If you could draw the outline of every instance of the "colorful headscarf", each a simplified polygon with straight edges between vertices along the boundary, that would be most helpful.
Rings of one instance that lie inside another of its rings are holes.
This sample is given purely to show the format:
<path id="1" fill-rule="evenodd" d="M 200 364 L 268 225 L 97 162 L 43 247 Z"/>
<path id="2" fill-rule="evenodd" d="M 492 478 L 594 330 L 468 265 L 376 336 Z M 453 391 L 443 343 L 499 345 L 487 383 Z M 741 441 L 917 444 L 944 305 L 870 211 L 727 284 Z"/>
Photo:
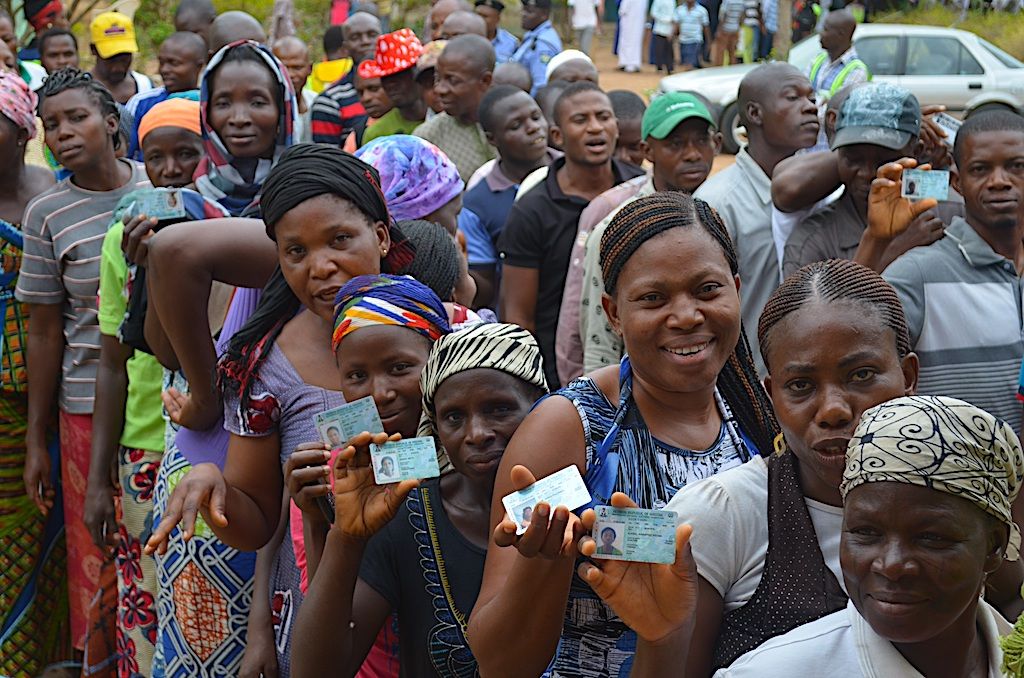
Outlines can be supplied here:
<path id="1" fill-rule="evenodd" d="M 454 163 L 437 147 L 421 138 L 410 135 L 392 135 L 375 139 L 358 150 L 355 155 L 378 170 L 384 195 L 392 218 L 399 221 L 423 218 L 442 207 L 462 193 L 464 186 Z"/>
<path id="2" fill-rule="evenodd" d="M 418 436 L 436 435 L 436 422 L 434 398 L 440 385 L 451 376 L 472 369 L 492 369 L 504 372 L 538 387 L 543 392 L 547 393 L 547 385 L 539 346 L 531 333 L 514 324 L 496 323 L 484 323 L 440 337 L 433 346 L 420 378 L 424 414 Z"/>
<path id="3" fill-rule="evenodd" d="M 235 216 L 240 215 L 255 202 L 267 174 L 283 152 L 293 144 L 293 130 L 298 111 L 294 90 L 285 68 L 267 47 L 253 41 L 241 40 L 227 45 L 218 51 L 209 62 L 202 74 L 200 92 L 201 118 L 205 156 L 196 170 L 195 181 L 197 189 L 204 195 L 221 203 Z M 236 166 L 236 160 L 208 122 L 209 90 L 211 77 L 229 52 L 244 47 L 254 51 L 272 73 L 284 95 L 284 100 L 279 107 L 279 121 L 275 150 L 271 159 L 262 158 L 258 159 L 253 177 L 248 179 L 243 177 Z"/>
<path id="4" fill-rule="evenodd" d="M 18 127 L 26 131 L 30 139 L 36 135 L 35 114 L 37 103 L 37 96 L 18 75 L 5 71 L 0 71 L 0 114 L 7 118 Z"/>
<path id="5" fill-rule="evenodd" d="M 147 111 L 138 123 L 138 140 L 140 145 L 149 132 L 161 127 L 171 127 L 183 129 L 199 135 L 203 134 L 200 119 L 200 106 L 198 102 L 183 98 L 176 99 L 168 99 L 157 104 Z"/>
<path id="6" fill-rule="evenodd" d="M 380 325 L 406 327 L 434 341 L 451 331 L 444 306 L 435 293 L 414 278 L 384 274 L 355 277 L 339 290 L 335 304 L 332 350 L 336 350 L 344 337 L 360 328 Z"/>
<path id="7" fill-rule="evenodd" d="M 844 499 L 850 491 L 862 484 L 872 482 L 899 482 L 925 487 L 966 499 L 1008 526 L 1009 536 L 1006 558 L 1015 561 L 1020 554 L 1021 534 L 1011 514 L 1011 507 L 1024 479 L 1024 457 L 1018 437 L 1009 425 L 969 403 L 948 397 L 928 396 L 908 396 L 892 400 L 865 411 L 848 446 L 845 471 L 840 489 Z"/>

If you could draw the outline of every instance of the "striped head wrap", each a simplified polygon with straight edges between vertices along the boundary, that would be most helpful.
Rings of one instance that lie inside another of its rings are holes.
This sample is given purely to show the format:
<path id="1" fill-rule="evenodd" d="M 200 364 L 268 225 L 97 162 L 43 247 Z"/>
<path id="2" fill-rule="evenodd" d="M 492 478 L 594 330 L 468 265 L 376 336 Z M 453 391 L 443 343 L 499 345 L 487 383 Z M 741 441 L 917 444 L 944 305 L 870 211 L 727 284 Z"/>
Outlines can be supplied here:
<path id="1" fill-rule="evenodd" d="M 379 137 L 358 150 L 354 155 L 377 169 L 380 175 L 381 187 L 392 217 L 398 221 L 424 218 L 445 205 L 463 192 L 464 184 L 454 163 L 438 147 L 419 137 L 404 134 Z"/>
<path id="2" fill-rule="evenodd" d="M 1024 480 L 1024 457 L 1018 437 L 1009 425 L 969 403 L 948 397 L 930 396 L 906 396 L 883 403 L 864 412 L 848 446 L 845 469 L 840 490 L 844 498 L 859 485 L 872 482 L 900 482 L 932 489 L 965 499 L 1005 524 L 1010 529 L 1006 558 L 1015 561 L 1020 554 L 1021 536 L 1010 510 Z"/>
<path id="3" fill-rule="evenodd" d="M 16 74 L 0 70 L 0 114 L 7 118 L 15 125 L 25 131 L 31 140 L 36 135 L 35 114 L 37 103 L 37 96 L 20 77 Z"/>
<path id="4" fill-rule="evenodd" d="M 355 277 L 339 290 L 335 303 L 332 349 L 336 351 L 344 337 L 360 328 L 380 325 L 406 327 L 434 341 L 451 331 L 444 306 L 436 294 L 423 284 L 410 277 L 382 274 Z"/>
<path id="5" fill-rule="evenodd" d="M 420 377 L 424 416 L 419 429 L 419 436 L 434 435 L 436 431 L 434 399 L 438 389 L 445 380 L 458 373 L 478 368 L 499 370 L 538 387 L 543 392 L 548 391 L 539 346 L 531 333 L 516 325 L 501 323 L 484 323 L 443 336 L 434 344 Z"/>
<path id="6" fill-rule="evenodd" d="M 202 73 L 200 92 L 200 108 L 205 156 L 196 171 L 195 182 L 197 189 L 204 195 L 221 203 L 235 216 L 240 215 L 254 203 L 266 177 L 285 149 L 293 144 L 293 129 L 298 116 L 297 102 L 287 71 L 267 47 L 251 40 L 240 40 L 225 46 L 214 55 Z M 269 69 L 283 98 L 277 102 L 279 113 L 277 136 L 272 158 L 258 158 L 253 177 L 244 177 L 237 167 L 239 163 L 229 152 L 226 146 L 209 124 L 210 87 L 213 76 L 229 54 L 240 49 L 249 50 Z"/>

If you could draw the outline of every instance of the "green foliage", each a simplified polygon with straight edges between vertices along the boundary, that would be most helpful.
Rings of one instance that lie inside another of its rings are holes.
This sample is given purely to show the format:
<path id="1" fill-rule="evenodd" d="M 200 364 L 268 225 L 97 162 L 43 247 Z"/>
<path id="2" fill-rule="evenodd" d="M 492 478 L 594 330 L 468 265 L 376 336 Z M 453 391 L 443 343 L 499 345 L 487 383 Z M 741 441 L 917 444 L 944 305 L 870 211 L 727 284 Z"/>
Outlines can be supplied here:
<path id="1" fill-rule="evenodd" d="M 876 20 L 880 22 L 952 27 L 970 31 L 991 42 L 1019 59 L 1024 58 L 1024 16 L 1005 12 L 983 12 L 979 10 L 972 10 L 963 18 L 961 12 L 939 5 L 935 5 L 886 14 Z"/>

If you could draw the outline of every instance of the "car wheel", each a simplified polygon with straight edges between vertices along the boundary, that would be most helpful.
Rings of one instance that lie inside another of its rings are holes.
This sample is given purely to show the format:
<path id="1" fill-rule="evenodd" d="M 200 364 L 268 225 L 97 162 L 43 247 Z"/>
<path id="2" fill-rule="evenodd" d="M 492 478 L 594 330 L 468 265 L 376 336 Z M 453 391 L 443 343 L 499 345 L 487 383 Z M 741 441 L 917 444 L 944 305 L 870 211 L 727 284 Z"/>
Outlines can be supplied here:
<path id="1" fill-rule="evenodd" d="M 739 119 L 737 102 L 734 102 L 726 107 L 720 120 L 720 129 L 723 135 L 723 143 L 722 152 L 730 154 L 736 154 L 745 142 L 745 132 Z"/>
<path id="2" fill-rule="evenodd" d="M 984 104 L 968 112 L 965 119 L 982 112 L 995 111 L 1003 111 L 1015 113 L 1019 112 L 1012 107 L 1004 104 L 996 103 L 987 103 L 989 104 Z"/>

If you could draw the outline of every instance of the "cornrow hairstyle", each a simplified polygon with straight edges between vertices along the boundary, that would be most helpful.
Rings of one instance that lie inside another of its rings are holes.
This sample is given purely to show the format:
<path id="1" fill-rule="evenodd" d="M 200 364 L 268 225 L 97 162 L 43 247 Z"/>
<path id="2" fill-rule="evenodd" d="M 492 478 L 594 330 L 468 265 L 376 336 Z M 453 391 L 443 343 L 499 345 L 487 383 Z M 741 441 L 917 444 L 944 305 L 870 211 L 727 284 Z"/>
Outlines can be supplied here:
<path id="1" fill-rule="evenodd" d="M 785 279 L 768 300 L 761 314 L 758 325 L 758 338 L 763 361 L 770 367 L 769 356 L 771 352 L 772 329 L 787 316 L 815 300 L 824 302 L 847 301 L 863 304 L 882 322 L 894 332 L 897 352 L 901 359 L 912 351 L 904 310 L 894 288 L 877 273 L 853 261 L 841 259 L 831 259 L 810 264 L 803 267 Z"/>
<path id="2" fill-rule="evenodd" d="M 680 192 L 659 192 L 637 200 L 614 216 L 600 241 L 600 260 L 605 289 L 609 295 L 614 295 L 622 270 L 629 259 L 648 240 L 671 228 L 690 228 L 698 224 L 720 246 L 733 275 L 738 274 L 738 257 L 725 225 L 716 211 L 704 201 Z M 769 455 L 774 448 L 774 440 L 780 431 L 773 409 L 757 375 L 751 350 L 741 323 L 740 337 L 734 350 L 718 375 L 716 385 L 720 394 L 733 411 L 742 429 L 752 440 L 762 455 Z"/>
<path id="3" fill-rule="evenodd" d="M 91 74 L 70 66 L 59 70 L 49 75 L 38 92 L 37 114 L 41 117 L 44 103 L 47 99 L 70 89 L 82 89 L 96 105 L 102 116 L 114 115 L 120 125 L 120 111 L 117 103 L 107 88 L 93 78 Z M 120 148 L 121 143 L 119 130 L 115 130 L 111 135 L 114 149 Z"/>
<path id="4" fill-rule="evenodd" d="M 439 223 L 417 219 L 397 222 L 397 226 L 409 239 L 417 251 L 412 261 L 403 273 L 411 276 L 428 287 L 443 301 L 453 302 L 454 293 L 459 277 L 459 253 L 453 238 Z"/>

